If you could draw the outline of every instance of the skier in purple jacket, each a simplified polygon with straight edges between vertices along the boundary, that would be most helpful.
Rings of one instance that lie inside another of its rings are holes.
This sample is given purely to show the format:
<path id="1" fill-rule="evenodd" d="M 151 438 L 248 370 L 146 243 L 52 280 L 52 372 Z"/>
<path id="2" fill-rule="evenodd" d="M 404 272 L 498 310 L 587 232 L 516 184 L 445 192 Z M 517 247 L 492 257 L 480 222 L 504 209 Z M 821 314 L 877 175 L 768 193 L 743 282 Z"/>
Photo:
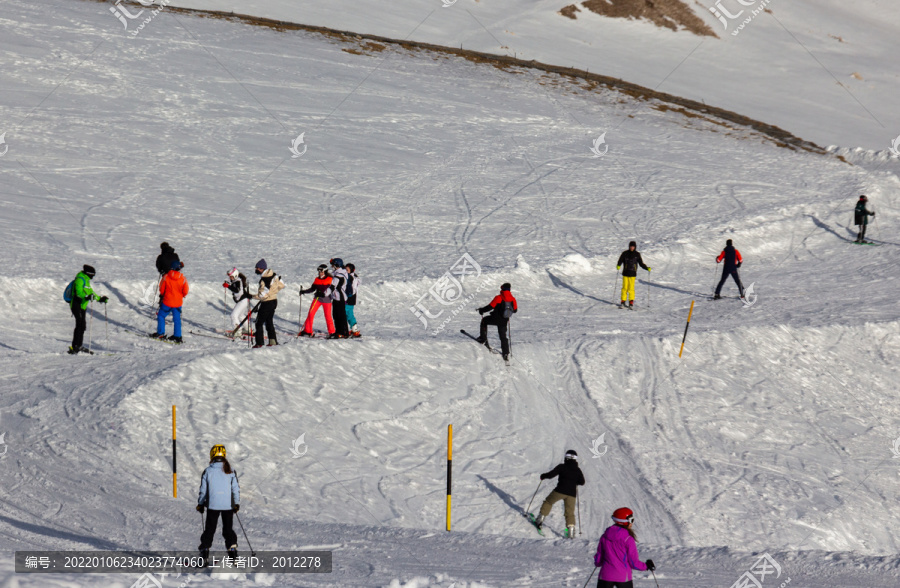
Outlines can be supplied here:
<path id="1" fill-rule="evenodd" d="M 644 563 L 639 560 L 634 532 L 631 527 L 633 522 L 633 512 L 627 508 L 619 508 L 613 513 L 612 517 L 615 524 L 607 528 L 599 542 L 597 552 L 594 559 L 595 566 L 600 567 L 600 573 L 597 588 L 633 588 L 632 575 L 632 569 L 643 571 L 648 570 L 652 571 L 656 569 L 653 561 L 649 559 Z"/>

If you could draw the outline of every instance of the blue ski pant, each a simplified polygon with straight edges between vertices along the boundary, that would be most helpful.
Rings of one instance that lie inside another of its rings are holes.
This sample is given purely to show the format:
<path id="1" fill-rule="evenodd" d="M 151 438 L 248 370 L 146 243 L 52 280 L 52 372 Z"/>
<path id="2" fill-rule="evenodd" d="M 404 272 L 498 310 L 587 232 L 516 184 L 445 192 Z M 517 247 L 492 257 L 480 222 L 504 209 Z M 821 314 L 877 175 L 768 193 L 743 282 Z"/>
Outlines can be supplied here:
<path id="1" fill-rule="evenodd" d="M 163 304 L 161 304 L 157 314 L 157 334 L 161 335 L 165 335 L 165 327 L 166 317 L 171 313 L 173 318 L 174 328 L 174 337 L 182 337 L 181 307 L 169 307 Z"/>

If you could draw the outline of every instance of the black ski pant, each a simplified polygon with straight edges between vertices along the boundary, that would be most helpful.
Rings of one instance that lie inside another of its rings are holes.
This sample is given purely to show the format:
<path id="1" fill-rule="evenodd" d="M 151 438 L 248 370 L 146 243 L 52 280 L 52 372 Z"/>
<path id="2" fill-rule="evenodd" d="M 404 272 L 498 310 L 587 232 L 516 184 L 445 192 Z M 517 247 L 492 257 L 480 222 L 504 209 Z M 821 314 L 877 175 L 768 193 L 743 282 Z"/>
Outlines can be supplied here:
<path id="1" fill-rule="evenodd" d="M 331 303 L 332 314 L 335 330 L 335 334 L 345 337 L 349 337 L 349 329 L 346 311 L 346 302 L 336 300 Z"/>
<path id="2" fill-rule="evenodd" d="M 633 588 L 633 581 L 621 582 L 612 582 L 598 579 L 598 588 Z"/>
<path id="3" fill-rule="evenodd" d="M 744 294 L 744 289 L 738 272 L 736 268 L 731 270 L 723 270 L 722 276 L 720 281 L 716 289 L 715 293 L 717 296 L 721 294 L 721 290 L 727 279 L 730 275 L 733 278 L 739 289 L 740 295 L 742 298 Z"/>
<path id="4" fill-rule="evenodd" d="M 76 321 L 72 342 L 72 347 L 76 349 L 80 348 L 83 344 L 83 336 L 86 329 L 86 309 L 81 307 L 82 299 L 76 298 L 72 301 L 71 311 Z"/>
<path id="5" fill-rule="evenodd" d="M 866 224 L 860 224 L 859 227 L 858 235 L 856 241 L 859 242 L 863 241 L 865 239 L 865 235 L 867 226 Z"/>
<path id="6" fill-rule="evenodd" d="M 509 341 L 507 336 L 509 319 L 505 318 L 501 315 L 495 315 L 491 314 L 482 318 L 480 328 L 480 339 L 486 342 L 487 338 L 488 325 L 497 325 L 501 345 L 501 350 L 504 355 L 509 354 Z"/>
<path id="7" fill-rule="evenodd" d="M 263 327 L 264 327 L 270 343 L 277 343 L 277 337 L 274 325 L 274 317 L 277 306 L 277 300 L 262 301 L 258 306 L 256 324 L 255 341 L 256 345 L 262 346 L 264 343 Z"/>
<path id="8" fill-rule="evenodd" d="M 230 510 L 219 510 L 207 509 L 205 527 L 201 537 L 199 550 L 208 550 L 212 545 L 216 529 L 219 516 L 222 518 L 222 536 L 225 542 L 226 550 L 237 543 L 237 536 L 233 528 L 233 521 L 234 513 Z"/>

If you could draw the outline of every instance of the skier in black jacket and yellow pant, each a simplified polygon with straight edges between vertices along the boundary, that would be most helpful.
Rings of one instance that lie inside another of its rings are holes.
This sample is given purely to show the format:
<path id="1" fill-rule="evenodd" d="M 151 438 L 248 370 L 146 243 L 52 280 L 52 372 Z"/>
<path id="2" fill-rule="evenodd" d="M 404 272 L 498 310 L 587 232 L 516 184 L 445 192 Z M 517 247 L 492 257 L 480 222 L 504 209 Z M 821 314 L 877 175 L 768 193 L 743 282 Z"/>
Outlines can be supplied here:
<path id="1" fill-rule="evenodd" d="M 577 463 L 577 454 L 575 450 L 568 450 L 565 455 L 565 461 L 549 472 L 540 475 L 541 480 L 559 477 L 556 488 L 547 496 L 542 504 L 539 515 L 535 519 L 534 523 L 540 530 L 544 518 L 549 515 L 554 504 L 560 500 L 564 500 L 564 512 L 567 529 L 567 538 L 573 538 L 575 530 L 575 515 L 577 486 L 585 484 L 585 478 Z"/>
<path id="2" fill-rule="evenodd" d="M 622 252 L 617 263 L 617 270 L 622 269 L 623 280 L 621 294 L 621 308 L 625 308 L 626 302 L 630 296 L 629 308 L 633 308 L 635 296 L 635 282 L 638 266 L 650 272 L 651 268 L 644 264 L 641 255 L 636 249 L 636 241 L 630 241 L 628 250 Z"/>

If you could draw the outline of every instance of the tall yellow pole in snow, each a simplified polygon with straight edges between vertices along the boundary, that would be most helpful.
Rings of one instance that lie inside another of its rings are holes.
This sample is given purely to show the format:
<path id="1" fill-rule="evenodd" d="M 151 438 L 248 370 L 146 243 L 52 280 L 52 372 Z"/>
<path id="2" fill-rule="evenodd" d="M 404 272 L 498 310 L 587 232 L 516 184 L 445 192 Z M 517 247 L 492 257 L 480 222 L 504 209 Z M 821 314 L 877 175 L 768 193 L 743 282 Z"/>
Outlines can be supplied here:
<path id="1" fill-rule="evenodd" d="M 447 482 L 446 505 L 446 527 L 447 531 L 451 531 L 451 491 L 452 469 L 452 423 L 448 427 L 448 448 L 447 471 Z"/>

